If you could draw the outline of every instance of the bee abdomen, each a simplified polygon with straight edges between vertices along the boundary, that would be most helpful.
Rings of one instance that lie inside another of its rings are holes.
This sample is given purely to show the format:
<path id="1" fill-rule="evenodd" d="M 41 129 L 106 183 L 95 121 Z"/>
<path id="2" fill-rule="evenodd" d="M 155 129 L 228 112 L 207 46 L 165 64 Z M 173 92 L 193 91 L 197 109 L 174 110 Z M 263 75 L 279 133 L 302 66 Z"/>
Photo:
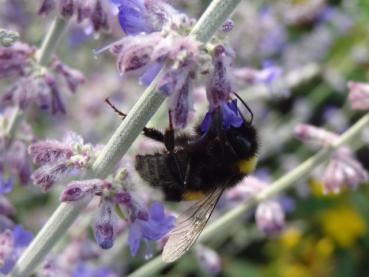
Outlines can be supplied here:
<path id="1" fill-rule="evenodd" d="M 162 187 L 174 182 L 173 177 L 169 169 L 167 164 L 166 157 L 162 155 L 137 155 L 136 158 L 135 168 L 143 179 L 151 185 L 157 187 Z"/>

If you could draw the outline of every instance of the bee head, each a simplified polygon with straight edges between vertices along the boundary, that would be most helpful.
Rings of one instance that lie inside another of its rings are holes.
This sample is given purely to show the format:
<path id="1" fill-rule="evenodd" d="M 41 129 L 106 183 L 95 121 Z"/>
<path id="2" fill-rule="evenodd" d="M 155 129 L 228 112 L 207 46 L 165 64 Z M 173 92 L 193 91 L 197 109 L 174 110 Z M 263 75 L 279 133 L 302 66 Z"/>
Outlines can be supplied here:
<path id="1" fill-rule="evenodd" d="M 258 148 L 256 129 L 248 122 L 244 122 L 240 127 L 232 127 L 226 131 L 228 140 L 235 151 L 239 158 L 249 158 L 255 156 Z"/>

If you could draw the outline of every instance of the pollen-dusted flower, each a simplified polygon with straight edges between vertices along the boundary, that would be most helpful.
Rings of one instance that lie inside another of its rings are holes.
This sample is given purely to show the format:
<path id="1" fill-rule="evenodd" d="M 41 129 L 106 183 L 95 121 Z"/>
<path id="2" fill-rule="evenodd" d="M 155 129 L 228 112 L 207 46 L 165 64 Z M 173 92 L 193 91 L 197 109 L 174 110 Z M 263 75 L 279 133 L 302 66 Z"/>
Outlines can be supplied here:
<path id="1" fill-rule="evenodd" d="M 16 225 L 13 230 L 6 229 L 4 232 L 0 234 L 0 273 L 7 275 L 11 271 L 16 261 L 22 252 L 28 245 L 31 241 L 33 236 L 31 232 L 27 231 L 20 225 Z"/>
<path id="2" fill-rule="evenodd" d="M 259 204 L 256 210 L 255 217 L 258 228 L 267 234 L 273 234 L 281 231 L 284 226 L 285 218 L 284 212 L 281 206 L 277 201 L 273 200 L 269 200 L 260 204 Z"/>
<path id="3" fill-rule="evenodd" d="M 334 153 L 333 153 L 328 166 L 325 171 L 323 179 L 323 190 L 325 194 L 331 192 L 335 193 L 339 193 L 342 188 L 346 186 L 353 189 L 357 188 L 361 183 L 368 181 L 368 174 L 359 161 L 354 158 L 352 153 L 349 148 L 341 147 Z"/>
<path id="4" fill-rule="evenodd" d="M 108 249 L 112 247 L 116 235 L 117 229 L 117 222 L 118 218 L 114 210 L 113 204 L 114 204 L 112 200 L 108 198 L 103 198 L 100 206 L 100 210 L 98 215 L 95 221 L 93 228 L 95 239 L 99 246 L 104 249 Z"/>
<path id="5" fill-rule="evenodd" d="M 217 252 L 207 247 L 202 245 L 198 245 L 196 248 L 196 256 L 199 263 L 201 267 L 205 271 L 212 276 L 217 275 L 221 270 L 221 259 Z"/>
<path id="6" fill-rule="evenodd" d="M 369 108 L 369 84 L 365 83 L 362 83 L 351 81 L 349 83 L 348 81 L 349 94 L 348 99 L 353 109 L 362 110 L 368 110 Z"/>

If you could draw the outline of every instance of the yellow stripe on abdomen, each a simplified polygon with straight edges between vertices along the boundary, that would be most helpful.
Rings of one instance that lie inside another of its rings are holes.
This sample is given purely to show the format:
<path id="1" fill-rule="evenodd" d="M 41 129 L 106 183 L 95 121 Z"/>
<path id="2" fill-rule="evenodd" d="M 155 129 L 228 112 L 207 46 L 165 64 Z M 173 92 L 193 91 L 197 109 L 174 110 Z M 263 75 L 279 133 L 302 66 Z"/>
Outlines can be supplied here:
<path id="1" fill-rule="evenodd" d="M 251 173 L 255 169 L 257 162 L 257 157 L 255 156 L 246 160 L 241 160 L 237 162 L 237 166 L 240 172 L 240 173 L 247 174 Z"/>
<path id="2" fill-rule="evenodd" d="M 190 191 L 183 193 L 182 198 L 182 199 L 186 201 L 190 201 L 202 199 L 205 195 L 203 192 L 199 191 Z"/>

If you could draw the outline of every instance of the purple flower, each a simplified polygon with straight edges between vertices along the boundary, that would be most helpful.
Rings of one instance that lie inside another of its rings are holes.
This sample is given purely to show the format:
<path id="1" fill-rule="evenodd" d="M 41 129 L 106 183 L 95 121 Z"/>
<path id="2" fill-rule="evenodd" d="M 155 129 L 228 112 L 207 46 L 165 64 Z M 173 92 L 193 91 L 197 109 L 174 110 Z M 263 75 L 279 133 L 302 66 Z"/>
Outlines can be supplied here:
<path id="1" fill-rule="evenodd" d="M 54 59 L 51 66 L 55 71 L 58 74 L 65 79 L 66 82 L 69 89 L 72 93 L 76 92 L 78 87 L 85 82 L 85 79 L 83 75 L 80 71 L 73 69 L 64 64 L 58 59 Z"/>
<path id="2" fill-rule="evenodd" d="M 79 201 L 86 198 L 90 200 L 93 195 L 93 193 L 97 193 L 98 187 L 102 187 L 104 181 L 97 179 L 93 179 L 94 180 L 71 181 L 63 190 L 63 191 L 60 196 L 60 201 L 65 202 L 72 202 Z"/>
<path id="3" fill-rule="evenodd" d="M 210 109 L 216 108 L 229 101 L 230 95 L 233 91 L 231 69 L 231 67 L 234 56 L 233 49 L 227 48 L 221 45 L 217 45 L 214 50 L 213 61 L 213 71 L 209 78 L 206 90 L 207 96 L 209 103 Z"/>
<path id="4" fill-rule="evenodd" d="M 35 164 L 41 165 L 54 162 L 60 159 L 69 159 L 73 153 L 71 145 L 66 144 L 55 140 L 47 140 L 38 142 L 32 144 L 28 147 L 28 151 L 33 160 Z"/>
<path id="5" fill-rule="evenodd" d="M 255 216 L 257 225 L 260 230 L 267 234 L 271 234 L 276 233 L 281 231 L 284 225 L 285 219 L 284 212 L 280 204 L 276 201 L 269 200 L 269 201 L 259 204 L 256 210 Z"/>
<path id="6" fill-rule="evenodd" d="M 333 143 L 337 140 L 339 136 L 336 134 L 332 132 L 327 131 L 327 130 L 310 125 L 306 124 L 299 124 L 295 127 L 294 132 L 295 136 L 299 139 L 306 143 L 308 143 L 321 146 L 329 145 Z"/>
<path id="7" fill-rule="evenodd" d="M 175 225 L 175 218 L 172 216 L 165 215 L 163 206 L 157 202 L 153 202 L 148 213 L 148 218 L 135 218 L 132 223 L 129 230 L 129 234 L 128 241 L 130 248 L 132 257 L 136 255 L 139 248 L 141 239 L 148 240 L 158 240 L 168 233 Z"/>
<path id="8" fill-rule="evenodd" d="M 153 28 L 150 23 L 148 16 L 148 12 L 145 6 L 145 0 L 122 0 L 120 1 L 115 1 L 120 4 L 119 7 L 119 12 L 118 16 L 120 25 L 125 33 L 132 35 L 144 32 L 145 33 L 149 33 L 153 31 Z"/>
<path id="9" fill-rule="evenodd" d="M 230 128 L 232 127 L 230 126 L 236 127 L 240 127 L 244 121 L 237 107 L 237 100 L 235 99 L 231 101 L 220 106 L 221 113 L 223 126 L 222 127 L 226 130 Z M 214 111 L 210 111 L 205 115 L 204 119 L 201 124 L 201 131 L 204 133 L 208 131 L 212 123 L 212 117 L 214 113 Z"/>
<path id="10" fill-rule="evenodd" d="M 44 16 L 48 15 L 55 7 L 56 3 L 55 4 L 55 0 L 43 0 L 41 5 L 38 11 L 38 14 Z"/>
<path id="11" fill-rule="evenodd" d="M 33 236 L 31 232 L 27 231 L 20 225 L 16 225 L 14 229 L 11 232 L 9 229 L 0 234 L 0 246 L 1 244 L 0 251 L 0 272 L 3 274 L 8 274 L 12 269 L 16 261 L 20 255 L 22 251 L 26 248 L 31 241 Z"/>
<path id="12" fill-rule="evenodd" d="M 0 195 L 5 194 L 11 191 L 13 187 L 13 178 L 11 175 L 6 181 L 3 175 L 4 174 L 0 172 Z"/>
<path id="13" fill-rule="evenodd" d="M 76 265 L 76 266 L 72 274 L 72 277 L 115 277 L 119 276 L 117 274 L 113 272 L 113 270 L 107 267 L 103 267 L 93 268 L 86 263 L 82 262 L 81 262 Z"/>
<path id="14" fill-rule="evenodd" d="M 349 83 L 348 81 L 349 94 L 348 99 L 351 105 L 352 109 L 363 110 L 368 110 L 369 108 L 369 84 L 365 83 L 362 83 L 351 81 Z"/>
<path id="15" fill-rule="evenodd" d="M 366 182 L 368 179 L 368 175 L 365 169 L 358 160 L 354 159 L 352 152 L 347 148 L 339 148 L 332 156 L 328 166 L 325 171 L 323 179 L 323 190 L 325 194 L 331 192 L 335 193 L 339 193 L 344 186 L 355 189 L 362 183 Z"/>
<path id="16" fill-rule="evenodd" d="M 202 245 L 198 245 L 196 249 L 196 256 L 200 265 L 206 272 L 212 276 L 216 275 L 217 274 L 221 271 L 221 259 L 217 252 L 212 249 L 209 248 Z"/>
<path id="17" fill-rule="evenodd" d="M 116 231 L 117 225 L 117 216 L 114 210 L 113 206 L 113 202 L 109 199 L 105 198 L 102 201 L 99 214 L 96 220 L 93 228 L 95 239 L 101 248 L 106 249 L 110 249 L 113 245 L 117 230 Z"/>

